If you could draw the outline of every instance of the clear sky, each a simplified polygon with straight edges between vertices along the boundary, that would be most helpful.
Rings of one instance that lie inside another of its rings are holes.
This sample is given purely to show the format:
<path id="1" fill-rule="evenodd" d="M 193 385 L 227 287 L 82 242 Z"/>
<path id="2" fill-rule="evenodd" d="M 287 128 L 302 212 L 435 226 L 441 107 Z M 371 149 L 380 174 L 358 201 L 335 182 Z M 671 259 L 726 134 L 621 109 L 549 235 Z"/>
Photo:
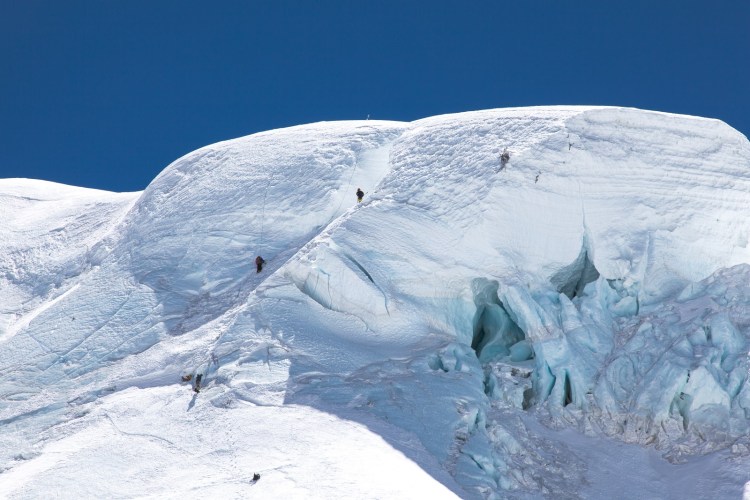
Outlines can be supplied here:
<path id="1" fill-rule="evenodd" d="M 0 177 L 29 177 L 116 191 L 142 190 L 169 162 L 204 145 L 269 129 L 323 120 L 374 119 L 411 120 L 438 114 L 499 107 L 557 104 L 619 105 L 718 118 L 750 136 L 750 0 L 646 0 L 496 1 L 322 0 L 206 1 L 176 0 L 0 0 Z"/>

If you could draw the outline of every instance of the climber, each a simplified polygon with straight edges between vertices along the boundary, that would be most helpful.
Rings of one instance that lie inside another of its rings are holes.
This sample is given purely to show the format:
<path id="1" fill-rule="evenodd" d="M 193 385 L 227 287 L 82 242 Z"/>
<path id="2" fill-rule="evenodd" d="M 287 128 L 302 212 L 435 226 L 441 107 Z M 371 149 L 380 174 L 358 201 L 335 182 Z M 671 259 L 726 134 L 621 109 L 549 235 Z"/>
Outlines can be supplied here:
<path id="1" fill-rule="evenodd" d="M 265 260 L 259 255 L 258 255 L 255 260 L 255 262 L 257 269 L 257 273 L 259 273 L 262 271 L 262 267 L 265 262 Z"/>
<path id="2" fill-rule="evenodd" d="M 357 198 L 358 203 L 363 201 L 362 200 L 364 195 L 364 192 L 360 189 L 362 188 L 358 188 L 356 192 Z"/>
<path id="3" fill-rule="evenodd" d="M 505 168 L 505 167 L 508 162 L 510 158 L 510 154 L 507 148 L 506 147 L 500 157 L 501 165 L 501 169 Z"/>
<path id="4" fill-rule="evenodd" d="M 252 481 L 255 482 L 257 482 L 260 478 L 261 477 L 259 473 L 254 473 Z"/>
<path id="5" fill-rule="evenodd" d="M 194 391 L 199 394 L 201 387 L 202 374 L 197 374 L 195 381 Z"/>

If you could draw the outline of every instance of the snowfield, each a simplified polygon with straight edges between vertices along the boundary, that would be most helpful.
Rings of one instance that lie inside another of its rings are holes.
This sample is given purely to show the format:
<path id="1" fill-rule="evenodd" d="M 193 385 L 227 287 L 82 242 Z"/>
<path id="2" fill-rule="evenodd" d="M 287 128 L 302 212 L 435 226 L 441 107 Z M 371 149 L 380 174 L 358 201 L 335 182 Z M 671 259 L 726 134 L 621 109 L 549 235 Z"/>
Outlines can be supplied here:
<path id="1" fill-rule="evenodd" d="M 173 162 L 141 193 L 118 194 L 21 179 L 0 180 L 0 426 L 0 497 L 5 498 L 340 498 L 739 498 L 750 494 L 750 142 L 721 121 L 624 108 L 544 107 L 490 110 L 433 117 L 410 123 L 371 121 L 319 123 L 265 132 L 208 146 Z M 255 255 L 267 259 L 263 272 L 255 273 Z M 367 193 L 361 204 L 353 194 L 359 186 Z"/>

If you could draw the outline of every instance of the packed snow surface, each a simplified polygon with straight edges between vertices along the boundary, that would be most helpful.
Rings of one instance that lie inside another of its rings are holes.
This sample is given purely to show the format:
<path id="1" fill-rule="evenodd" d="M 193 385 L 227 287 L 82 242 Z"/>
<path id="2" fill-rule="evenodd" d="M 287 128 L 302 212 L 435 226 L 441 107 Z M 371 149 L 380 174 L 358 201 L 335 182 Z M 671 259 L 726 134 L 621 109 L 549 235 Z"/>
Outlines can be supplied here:
<path id="1" fill-rule="evenodd" d="M 750 497 L 750 247 L 750 142 L 721 121 L 622 108 L 547 107 L 491 110 L 433 117 L 410 123 L 374 121 L 320 123 L 261 133 L 205 147 L 172 163 L 141 193 L 116 194 L 23 179 L 0 180 L 0 374 L 0 494 L 4 498 L 101 497 L 414 498 L 627 498 Z M 266 258 L 262 272 L 255 272 L 255 256 Z M 356 202 L 357 187 L 366 192 L 363 203 Z"/>

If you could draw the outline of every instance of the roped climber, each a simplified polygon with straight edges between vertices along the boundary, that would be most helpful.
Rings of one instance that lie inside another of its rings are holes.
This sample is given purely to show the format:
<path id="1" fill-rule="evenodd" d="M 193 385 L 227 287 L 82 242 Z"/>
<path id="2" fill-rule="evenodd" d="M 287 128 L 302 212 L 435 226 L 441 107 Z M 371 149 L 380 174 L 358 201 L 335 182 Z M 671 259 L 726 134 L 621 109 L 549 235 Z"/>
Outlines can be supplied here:
<path id="1" fill-rule="evenodd" d="M 262 271 L 262 267 L 265 262 L 265 260 L 259 255 L 258 255 L 255 260 L 256 267 L 257 269 L 257 273 L 259 273 Z"/>
<path id="2" fill-rule="evenodd" d="M 356 192 L 357 198 L 358 203 L 362 202 L 364 194 L 366 194 L 360 189 L 362 188 L 358 188 Z"/>

